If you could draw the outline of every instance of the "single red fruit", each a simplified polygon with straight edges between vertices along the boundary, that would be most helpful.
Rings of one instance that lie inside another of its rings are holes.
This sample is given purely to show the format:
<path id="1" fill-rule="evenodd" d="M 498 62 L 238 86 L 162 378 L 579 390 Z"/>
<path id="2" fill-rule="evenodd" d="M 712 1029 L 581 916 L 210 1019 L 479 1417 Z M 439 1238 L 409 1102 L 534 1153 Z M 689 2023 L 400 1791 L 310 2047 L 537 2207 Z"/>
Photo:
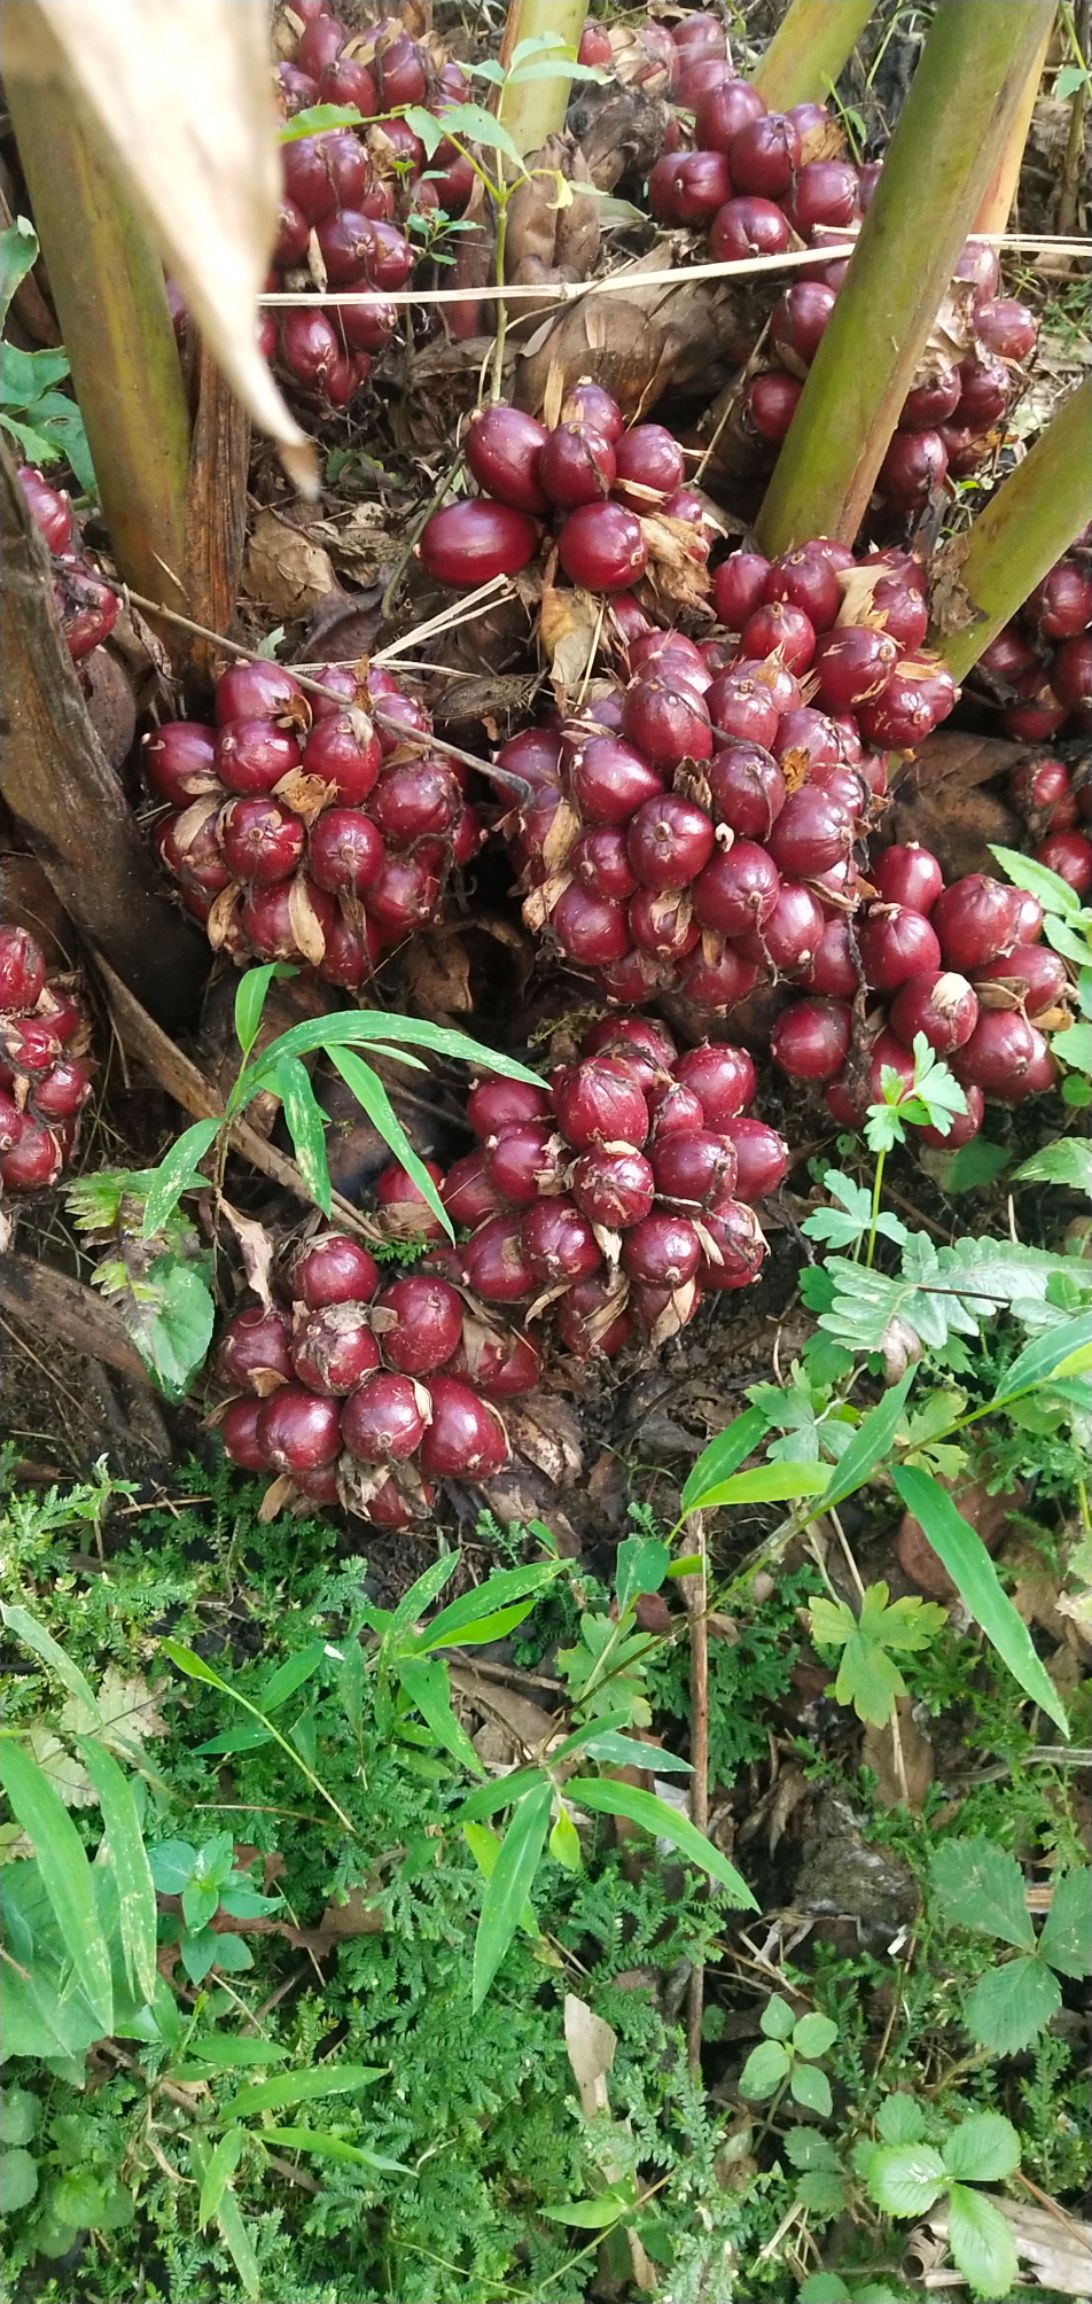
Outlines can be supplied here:
<path id="1" fill-rule="evenodd" d="M 727 1043 L 712 1043 L 684 1051 L 676 1067 L 677 1082 L 698 1096 L 708 1128 L 722 1130 L 727 1121 L 743 1112 L 754 1096 L 756 1084 L 755 1066 L 746 1049 Z M 657 1127 L 662 1131 L 662 1114 Z"/>
<path id="2" fill-rule="evenodd" d="M 491 1077 L 477 1084 L 472 1090 L 467 1102 L 466 1118 L 474 1134 L 483 1142 L 507 1129 L 529 1121 L 541 1120 L 549 1115 L 551 1108 L 550 1096 L 546 1088 L 522 1081 Z"/>
<path id="3" fill-rule="evenodd" d="M 998 983 L 1021 999 L 1025 1012 L 1032 1022 L 1065 1002 L 1070 984 L 1065 965 L 1059 956 L 1043 943 L 1019 944 L 1006 956 L 975 976 L 974 987 L 979 994 Z"/>
<path id="4" fill-rule="evenodd" d="M 649 1113 L 645 1095 L 623 1059 L 605 1055 L 592 1055 L 556 1074 L 552 1083 L 554 1109 L 558 1126 L 569 1145 L 577 1152 L 605 1146 L 640 1149 L 649 1132 Z"/>
<path id="5" fill-rule="evenodd" d="M 702 1287 L 724 1292 L 752 1284 L 757 1278 L 766 1254 L 766 1240 L 752 1208 L 738 1201 L 727 1201 L 702 1219 L 702 1226 L 712 1245 L 704 1250 L 700 1267 Z"/>
<path id="6" fill-rule="evenodd" d="M 979 1004 L 973 988 L 965 978 L 951 971 L 926 971 L 909 977 L 900 987 L 892 1003 L 889 1016 L 890 1028 L 905 1046 L 912 1049 L 915 1036 L 921 1033 L 937 1053 L 947 1055 L 969 1042 L 978 1020 Z"/>
<path id="7" fill-rule="evenodd" d="M 657 1186 L 652 1166 L 642 1153 L 626 1149 L 610 1150 L 596 1148 L 581 1155 L 572 1172 L 571 1189 L 576 1206 L 589 1223 L 615 1230 L 627 1229 L 650 1213 Z"/>
<path id="8" fill-rule="evenodd" d="M 558 553 L 561 566 L 571 582 L 595 591 L 613 592 L 626 590 L 645 572 L 649 552 L 637 517 L 620 505 L 607 502 L 584 504 L 569 514 L 558 536 Z"/>
<path id="9" fill-rule="evenodd" d="M 735 139 L 748 124 L 764 116 L 766 107 L 758 91 L 746 80 L 727 78 L 711 85 L 697 100 L 696 139 L 700 146 L 728 154 Z"/>
<path id="10" fill-rule="evenodd" d="M 421 1273 L 407 1275 L 385 1288 L 377 1300 L 376 1315 L 394 1315 L 394 1324 L 388 1327 L 386 1318 L 375 1321 L 384 1359 L 402 1375 L 423 1375 L 443 1366 L 458 1346 L 462 1334 L 463 1304 L 456 1290 L 442 1279 Z"/>
<path id="11" fill-rule="evenodd" d="M 464 500 L 441 509 L 425 525 L 417 549 L 425 570 L 434 580 L 451 588 L 471 589 L 500 576 L 517 574 L 533 557 L 538 541 L 539 528 L 527 512 L 485 498 Z"/>
<path id="12" fill-rule="evenodd" d="M 829 1082 L 841 1073 L 849 1052 L 852 1026 L 851 1012 L 844 1003 L 812 997 L 796 1001 L 777 1018 L 771 1031 L 770 1046 L 774 1060 L 790 1077 L 801 1080 Z"/>
<path id="13" fill-rule="evenodd" d="M 695 1277 L 701 1257 L 701 1246 L 693 1225 L 688 1219 L 666 1212 L 653 1212 L 625 1233 L 621 1253 L 622 1268 L 632 1281 L 647 1286 L 674 1290 Z"/>
<path id="14" fill-rule="evenodd" d="M 747 839 L 737 839 L 730 849 L 716 852 L 692 886 L 693 909 L 700 924 L 730 938 L 740 937 L 763 926 L 775 908 L 780 891 L 780 875 L 767 849 Z"/>
<path id="15" fill-rule="evenodd" d="M 745 409 L 753 428 L 761 438 L 774 445 L 779 445 L 787 435 L 803 388 L 800 382 L 779 369 L 772 369 L 754 377 L 745 394 Z"/>
<path id="16" fill-rule="evenodd" d="M 143 739 L 143 757 L 149 781 L 158 793 L 180 811 L 192 800 L 215 792 L 217 785 L 215 770 L 215 738 L 212 730 L 203 724 L 180 721 L 166 723 Z"/>
<path id="17" fill-rule="evenodd" d="M 47 973 L 46 958 L 36 940 L 24 927 L 13 924 L 0 924 L 0 1014 L 24 1013 L 35 1008 L 45 988 Z"/>
<path id="18" fill-rule="evenodd" d="M 606 437 L 579 420 L 560 424 L 548 434 L 542 450 L 538 469 L 543 492 L 550 504 L 566 511 L 603 501 L 613 488 L 616 470 L 615 448 Z"/>
<path id="19" fill-rule="evenodd" d="M 1035 851 L 1036 860 L 1054 872 L 1082 897 L 1092 888 L 1092 840 L 1076 829 L 1052 833 Z"/>
<path id="20" fill-rule="evenodd" d="M 791 233 L 788 221 L 782 209 L 769 200 L 755 197 L 730 198 L 713 218 L 710 230 L 709 249 L 712 260 L 718 262 L 745 262 L 756 256 L 783 254 L 790 245 Z"/>
<path id="21" fill-rule="evenodd" d="M 734 1145 L 726 1134 L 701 1128 L 692 1134 L 671 1130 L 662 1140 L 654 1139 L 651 1157 L 651 1170 L 657 1193 L 666 1201 L 693 1211 L 718 1206 L 722 1200 L 730 1197 L 736 1189 L 738 1163 Z"/>
<path id="22" fill-rule="evenodd" d="M 625 826 L 642 803 L 663 793 L 662 779 L 639 750 L 610 736 L 592 738 L 571 756 L 568 775 L 572 799 L 589 825 Z"/>
<path id="23" fill-rule="evenodd" d="M 420 1458 L 423 1469 L 434 1477 L 456 1477 L 479 1481 L 490 1477 L 503 1467 L 510 1453 L 506 1430 L 496 1409 L 480 1398 L 461 1378 L 438 1375 L 429 1386 L 433 1415 L 421 1445 Z"/>
<path id="24" fill-rule="evenodd" d="M 815 785 L 805 784 L 789 794 L 773 826 L 767 842 L 768 852 L 780 873 L 794 880 L 808 879 L 827 871 L 849 857 L 853 848 L 854 826 L 851 816 L 831 795 Z"/>
<path id="25" fill-rule="evenodd" d="M 269 1469 L 269 1461 L 259 1436 L 258 1429 L 262 1403 L 255 1399 L 240 1399 L 230 1403 L 222 1416 L 219 1427 L 220 1437 L 226 1452 L 233 1462 L 244 1469 L 259 1472 Z"/>
<path id="26" fill-rule="evenodd" d="M 742 1201 L 751 1202 L 765 1197 L 780 1185 L 788 1171 L 789 1149 L 783 1138 L 769 1126 L 746 1116 L 736 1115 L 724 1121 L 724 1133 L 734 1146 L 737 1160 L 736 1192 Z"/>
<path id="27" fill-rule="evenodd" d="M 359 1242 L 344 1234 L 327 1233 L 303 1248 L 291 1267 L 289 1276 L 294 1297 L 311 1311 L 334 1305 L 370 1302 L 379 1287 L 379 1268 L 369 1251 Z"/>
<path id="28" fill-rule="evenodd" d="M 444 1227 L 415 1182 L 399 1164 L 392 1162 L 380 1172 L 375 1184 L 375 1199 L 377 1215 L 383 1231 L 391 1237 L 413 1239 L 442 1239 L 446 1237 Z M 424 1160 L 423 1167 L 436 1188 L 443 1183 L 443 1171 L 434 1161 Z"/>
<path id="29" fill-rule="evenodd" d="M 1003 1101 L 1019 1101 L 1026 1092 L 1025 1081 L 1037 1052 L 1037 1036 L 1025 1018 L 1018 1011 L 983 1010 L 970 1040 L 953 1057 L 952 1068 L 963 1087 L 979 1087 L 984 1095 L 996 1097 Z"/>
<path id="30" fill-rule="evenodd" d="M 665 427 L 652 423 L 637 425 L 623 432 L 615 447 L 617 477 L 616 494 L 619 500 L 637 512 L 656 510 L 665 498 L 682 485 L 685 475 L 685 459 L 675 438 Z"/>
<path id="31" fill-rule="evenodd" d="M 463 1253 L 468 1283 L 483 1301 L 497 1303 L 520 1302 L 535 1292 L 536 1277 L 524 1251 L 518 1219 L 508 1211 L 479 1224 Z"/>
<path id="32" fill-rule="evenodd" d="M 924 914 L 896 904 L 892 906 L 876 906 L 868 914 L 858 929 L 858 945 L 865 981 L 873 990 L 890 995 L 913 976 L 941 968 L 942 947 L 936 931 Z"/>
<path id="33" fill-rule="evenodd" d="M 549 1121 L 533 1120 L 507 1127 L 488 1143 L 485 1154 L 485 1171 L 490 1185 L 501 1201 L 517 1207 L 530 1206 L 548 1190 L 558 1187 L 562 1173 L 562 1148 Z"/>
<path id="34" fill-rule="evenodd" d="M 811 963 L 800 979 L 809 990 L 823 996 L 852 1001 L 856 997 L 862 978 L 853 932 L 848 921 L 842 915 L 825 919 L 821 937 L 812 955 Z"/>
<path id="35" fill-rule="evenodd" d="M 290 1475 L 296 1471 L 308 1472 L 335 1461 L 341 1446 L 341 1405 L 337 1400 L 318 1395 L 298 1383 L 287 1383 L 264 1400 L 257 1422 L 257 1439 L 268 1463 L 274 1471 Z"/>
<path id="36" fill-rule="evenodd" d="M 345 1446 L 357 1460 L 367 1464 L 405 1461 L 415 1455 L 426 1433 L 429 1396 L 421 1385 L 404 1375 L 378 1371 L 367 1376 L 346 1402 L 342 1414 L 342 1434 Z"/>
<path id="37" fill-rule="evenodd" d="M 736 632 L 741 632 L 745 622 L 764 597 L 764 588 L 772 564 L 760 554 L 741 550 L 734 553 L 719 566 L 714 575 L 714 602 L 719 622 Z"/>
<path id="38" fill-rule="evenodd" d="M 553 932 L 566 957 L 581 966 L 599 967 L 621 959 L 629 952 L 632 940 L 624 908 L 593 892 L 578 880 L 573 880 L 558 900 L 551 917 Z"/>
<path id="39" fill-rule="evenodd" d="M 919 843 L 893 844 L 879 855 L 871 868 L 870 875 L 879 897 L 887 904 L 930 914 L 944 887 L 943 871 L 937 858 Z"/>
<path id="40" fill-rule="evenodd" d="M 567 391 L 561 410 L 561 421 L 583 424 L 586 428 L 599 434 L 613 445 L 624 431 L 624 416 L 617 402 L 603 387 L 588 379 L 581 379 Z"/>
<path id="41" fill-rule="evenodd" d="M 962 877 L 941 892 L 930 917 L 938 939 L 945 966 L 969 976 L 1010 950 L 1019 938 L 1019 892 L 983 874 Z"/>
<path id="42" fill-rule="evenodd" d="M 299 745 L 292 734 L 269 719 L 247 718 L 221 724 L 215 746 L 215 768 L 218 779 L 230 792 L 246 797 L 269 795 L 285 775 L 299 768 L 301 757 Z"/>
<path id="43" fill-rule="evenodd" d="M 963 1115 L 953 1115 L 948 1133 L 944 1134 L 938 1126 L 924 1125 L 915 1131 L 915 1140 L 934 1149 L 954 1151 L 971 1141 L 981 1128 L 984 1117 L 985 1105 L 981 1090 L 974 1085 L 963 1087 L 967 1110 Z"/>
<path id="44" fill-rule="evenodd" d="M 294 1332 L 291 1348 L 292 1367 L 299 1382 L 312 1391 L 330 1397 L 349 1393 L 380 1364 L 380 1351 L 363 1306 L 340 1303 L 307 1313 Z"/>
<path id="45" fill-rule="evenodd" d="M 333 807 L 325 810 L 312 825 L 308 841 L 308 870 L 318 886 L 333 894 L 363 895 L 385 863 L 385 852 L 382 837 L 376 825 L 358 808 Z"/>

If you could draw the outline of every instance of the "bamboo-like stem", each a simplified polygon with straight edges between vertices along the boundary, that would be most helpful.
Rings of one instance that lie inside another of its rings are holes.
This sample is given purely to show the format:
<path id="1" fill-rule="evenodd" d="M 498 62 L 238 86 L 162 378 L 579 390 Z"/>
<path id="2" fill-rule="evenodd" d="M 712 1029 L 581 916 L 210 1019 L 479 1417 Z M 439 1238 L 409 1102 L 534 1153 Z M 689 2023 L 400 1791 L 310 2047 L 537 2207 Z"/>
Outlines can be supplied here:
<path id="1" fill-rule="evenodd" d="M 538 151 L 548 138 L 563 129 L 572 79 L 562 63 L 555 75 L 508 85 L 501 91 L 498 113 L 501 122 L 522 154 Z M 546 33 L 560 37 L 575 57 L 582 36 L 587 12 L 587 0 L 510 0 L 500 55 L 501 68 L 507 68 L 518 44 Z"/>
<path id="2" fill-rule="evenodd" d="M 1092 378 L 1088 378 L 1071 396 L 969 530 L 945 546 L 936 565 L 934 580 L 934 623 L 931 638 L 958 679 L 963 676 L 1092 517 Z"/>
<path id="3" fill-rule="evenodd" d="M 1025 148 L 1054 29 L 1054 18 L 1052 14 L 1030 65 L 1024 89 L 1000 153 L 989 185 L 973 220 L 975 233 L 1003 233 L 1016 197 Z"/>
<path id="4" fill-rule="evenodd" d="M 88 135 L 70 96 L 53 83 L 8 77 L 6 91 L 61 330 L 86 431 L 115 558 L 124 576 L 157 601 L 178 606 L 185 600 L 186 506 L 190 421 L 181 367 L 166 295 L 162 264 L 115 171 Z"/>
<path id="5" fill-rule="evenodd" d="M 874 8 L 876 0 L 793 0 L 754 74 L 754 83 L 770 111 L 782 111 L 799 102 L 824 100 L 845 65 Z"/>
<path id="6" fill-rule="evenodd" d="M 852 544 L 863 519 L 879 469 L 977 207 L 1022 96 L 1056 0 L 941 0 L 843 286 L 808 377 L 756 525 L 761 550 L 772 558 L 810 537 L 824 534 Z"/>

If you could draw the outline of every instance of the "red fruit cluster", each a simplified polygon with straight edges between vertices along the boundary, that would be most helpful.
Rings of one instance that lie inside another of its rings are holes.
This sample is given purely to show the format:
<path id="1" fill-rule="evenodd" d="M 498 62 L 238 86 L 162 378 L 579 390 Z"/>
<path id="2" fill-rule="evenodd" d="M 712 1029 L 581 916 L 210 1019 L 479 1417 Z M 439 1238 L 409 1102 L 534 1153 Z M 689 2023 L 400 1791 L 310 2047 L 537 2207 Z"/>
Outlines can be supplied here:
<path id="1" fill-rule="evenodd" d="M 539 1356 L 527 1338 L 496 1327 L 450 1279 L 426 1268 L 383 1284 L 377 1263 L 358 1240 L 332 1232 L 318 1236 L 298 1253 L 285 1274 L 281 1302 L 240 1311 L 230 1320 L 219 1348 L 218 1376 L 230 1398 L 220 1417 L 221 1438 L 231 1460 L 248 1470 L 284 1476 L 300 1495 L 321 1504 L 340 1503 L 381 1525 L 399 1528 L 431 1507 L 434 1478 L 487 1479 L 508 1461 L 509 1442 L 497 1401 L 531 1390 L 539 1375 Z"/>
<path id="2" fill-rule="evenodd" d="M 832 233 L 855 235 L 878 182 L 881 163 L 858 166 L 845 156 L 842 130 L 826 106 L 810 102 L 771 114 L 754 86 L 735 77 L 721 49 L 705 44 L 689 61 L 679 99 L 695 109 L 694 149 L 667 151 L 650 171 L 649 198 L 654 216 L 667 224 L 708 230 L 710 254 L 718 261 L 741 261 L 782 254 L 799 242 L 814 246 Z M 1028 307 L 998 295 L 999 259 L 985 244 L 970 242 L 955 276 L 969 288 L 945 317 L 944 349 L 928 350 L 906 401 L 877 483 L 880 501 L 898 514 L 916 512 L 946 475 L 965 477 L 991 452 L 990 431 L 1005 418 L 1023 386 L 1039 327 Z M 768 342 L 772 360 L 746 386 L 744 420 L 759 445 L 774 450 L 784 438 L 846 270 L 847 259 L 799 276 L 784 292 L 773 314 Z"/>
<path id="3" fill-rule="evenodd" d="M 716 571 L 713 590 L 725 633 L 698 644 L 675 631 L 640 630 L 624 645 L 631 678 L 623 693 L 589 705 L 586 718 L 519 735 L 501 750 L 498 763 L 533 787 L 519 818 L 513 849 L 522 871 L 529 925 L 549 928 L 569 961 L 594 971 L 609 997 L 628 1004 L 675 992 L 704 1010 L 730 1010 L 760 983 L 783 976 L 805 983 L 855 902 L 859 873 L 854 851 L 886 786 L 885 752 L 914 746 L 951 710 L 957 691 L 944 666 L 920 649 L 927 617 L 915 564 L 904 556 L 874 559 L 857 572 L 847 550 L 820 539 L 771 564 L 756 553 L 737 552 Z M 859 622 L 845 622 L 853 585 L 860 591 Z M 627 602 L 618 623 L 628 636 L 635 624 Z"/>
<path id="4" fill-rule="evenodd" d="M 1053 757 L 1038 756 L 1022 763 L 1011 776 L 1009 789 L 1036 843 L 1032 852 L 1036 860 L 1060 875 L 1083 899 L 1092 891 L 1092 781 L 1087 772 L 1077 776 L 1064 761 Z M 1082 819 L 1090 830 L 1080 829 Z"/>
<path id="5" fill-rule="evenodd" d="M 712 60 L 720 66 L 723 77 L 728 71 L 726 33 L 719 18 L 710 13 L 694 11 L 670 28 L 649 21 L 610 26 L 588 22 L 580 43 L 579 62 L 608 70 L 626 85 L 638 86 L 645 94 L 677 99 L 681 106 L 692 108 L 706 82 L 703 67 Z"/>
<path id="6" fill-rule="evenodd" d="M 79 1115 L 90 1091 L 90 1077 L 81 1057 L 89 1036 L 82 1010 L 65 983 L 48 980 L 46 957 L 32 935 L 22 927 L 0 924 L 0 1191 L 25 1194 L 53 1184 L 72 1155 Z"/>
<path id="7" fill-rule="evenodd" d="M 50 486 L 39 469 L 24 463 L 17 472 L 31 516 L 43 536 L 53 558 L 53 598 L 70 657 L 78 663 L 109 637 L 118 617 L 118 598 L 102 580 L 95 562 L 81 550 L 79 531 L 67 492 Z"/>
<path id="8" fill-rule="evenodd" d="M 978 668 L 1005 704 L 1001 723 L 1009 736 L 1032 743 L 1049 743 L 1062 732 L 1092 732 L 1092 530 L 1090 526 L 1034 590 L 1016 618 L 1004 628 L 981 656 Z M 1069 830 L 1071 823 L 1049 823 L 1050 831 Z"/>
<path id="9" fill-rule="evenodd" d="M 417 547 L 424 568 L 436 581 L 454 588 L 469 588 L 524 568 L 535 553 L 546 517 L 555 516 L 557 555 L 563 572 L 575 585 L 606 594 L 626 592 L 643 577 L 650 564 L 649 514 L 684 524 L 686 554 L 703 568 L 713 539 L 704 498 L 685 487 L 685 454 L 666 427 L 648 422 L 627 428 L 620 407 L 602 386 L 583 380 L 571 388 L 553 429 L 508 404 L 485 407 L 472 416 L 465 438 L 466 462 L 482 493 L 446 506 L 427 522 Z"/>
<path id="10" fill-rule="evenodd" d="M 755 1068 L 745 1049 L 726 1045 L 702 1045 L 679 1054 L 665 1026 L 633 1015 L 608 1016 L 588 1033 L 577 1061 L 563 1065 L 540 1087 L 491 1079 L 473 1089 L 467 1111 L 477 1147 L 435 1178 L 451 1221 L 470 1232 L 457 1269 L 485 1304 L 528 1308 L 529 1319 L 552 1307 L 562 1346 L 578 1357 L 616 1354 L 631 1338 L 655 1347 L 691 1320 L 705 1290 L 735 1290 L 757 1279 L 767 1246 L 752 1204 L 779 1185 L 787 1169 L 788 1149 L 776 1132 L 747 1114 L 755 1089 Z M 389 1169 L 381 1180 L 379 1214 L 393 1204 L 395 1228 L 419 1227 L 426 1210 L 400 1169 Z"/>
<path id="11" fill-rule="evenodd" d="M 387 300 L 410 279 L 416 252 L 400 225 L 411 211 L 443 207 L 449 215 L 461 216 L 474 182 L 471 166 L 453 144 L 441 143 L 431 160 L 404 118 L 386 116 L 406 105 L 424 105 L 434 112 L 466 98 L 471 89 L 460 66 L 438 60 L 433 44 L 416 43 L 392 16 L 356 34 L 319 2 L 292 10 L 304 20 L 294 58 L 277 64 L 277 99 L 288 118 L 319 104 L 355 105 L 366 125 L 291 139 L 281 146 L 283 189 L 269 287 L 322 285 L 358 294 L 367 301 L 332 307 L 291 309 L 264 324 L 263 347 L 271 357 L 275 349 L 297 383 L 326 406 L 345 409 L 395 331 L 398 309 Z"/>
<path id="12" fill-rule="evenodd" d="M 328 982 L 356 992 L 367 980 L 382 952 L 436 916 L 450 867 L 467 862 L 481 838 L 478 819 L 463 797 L 464 768 L 429 745 L 431 717 L 376 667 L 363 679 L 346 667 L 308 667 L 330 694 L 307 695 L 291 673 L 270 662 L 233 665 L 217 682 L 214 727 L 190 721 L 167 722 L 145 740 L 145 763 L 153 790 L 171 806 L 153 833 L 161 859 L 178 880 L 186 908 L 207 927 L 211 942 L 240 961 L 254 956 L 307 964 Z"/>
<path id="13" fill-rule="evenodd" d="M 828 1109 L 839 1125 L 856 1126 L 871 1102 L 882 1100 L 882 1071 L 893 1068 L 908 1084 L 914 1075 L 913 1042 L 918 1033 L 949 1063 L 966 1094 L 968 1110 L 944 1137 L 932 1127 L 919 1131 L 925 1143 L 955 1149 L 978 1133 L 986 1097 L 1011 1104 L 1052 1087 L 1057 1071 L 1044 1034 L 1065 1022 L 1068 975 L 1064 962 L 1039 939 L 1044 915 L 1033 897 L 983 874 L 968 875 L 946 887 L 938 858 L 916 843 L 884 849 L 869 872 L 877 894 L 853 922 L 843 922 L 837 946 L 813 968 L 814 995 L 789 1004 L 774 1024 L 770 1043 L 775 1062 L 797 1081 L 825 1084 Z M 872 1005 L 855 1033 L 853 1004 L 866 996 Z"/>

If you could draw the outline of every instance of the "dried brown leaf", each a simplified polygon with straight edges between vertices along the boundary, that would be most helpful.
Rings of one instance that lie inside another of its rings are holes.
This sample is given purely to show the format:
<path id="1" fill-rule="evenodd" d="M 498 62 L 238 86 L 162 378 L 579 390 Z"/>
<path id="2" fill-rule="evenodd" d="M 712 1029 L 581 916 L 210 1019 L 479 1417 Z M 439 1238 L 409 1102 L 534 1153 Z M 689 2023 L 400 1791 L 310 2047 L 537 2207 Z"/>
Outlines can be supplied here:
<path id="1" fill-rule="evenodd" d="M 288 906 L 291 931 L 300 952 L 311 965 L 320 966 L 324 957 L 326 946 L 325 933 L 302 875 L 297 875 L 290 884 Z"/>
<path id="2" fill-rule="evenodd" d="M 305 614 L 330 592 L 338 588 L 333 563 L 327 551 L 300 528 L 284 520 L 268 506 L 259 511 L 252 530 L 245 563 L 244 586 L 249 597 L 281 619 L 289 621 Z"/>

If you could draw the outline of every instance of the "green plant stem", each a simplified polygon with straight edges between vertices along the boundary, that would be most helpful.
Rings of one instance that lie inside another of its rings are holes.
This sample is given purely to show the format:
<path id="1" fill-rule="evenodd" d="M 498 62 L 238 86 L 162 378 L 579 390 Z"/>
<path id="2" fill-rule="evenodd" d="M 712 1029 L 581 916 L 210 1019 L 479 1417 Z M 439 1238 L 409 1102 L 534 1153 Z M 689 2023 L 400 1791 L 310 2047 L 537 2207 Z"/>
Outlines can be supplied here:
<path id="1" fill-rule="evenodd" d="M 496 200 L 495 260 L 498 295 L 497 299 L 491 381 L 491 398 L 494 403 L 501 402 L 504 392 L 504 370 L 508 321 L 508 303 L 504 294 L 508 217 L 508 194 L 506 189 Z"/>
<path id="2" fill-rule="evenodd" d="M 879 469 L 974 216 L 1026 85 L 1030 65 L 1055 6 L 1051 0 L 941 0 L 845 281 L 812 367 L 755 527 L 760 547 L 770 557 L 821 533 L 852 544 L 863 519 Z"/>
<path id="3" fill-rule="evenodd" d="M 6 91 L 52 290 L 117 564 L 125 580 L 139 587 L 157 603 L 185 606 L 186 524 L 190 421 L 184 383 L 166 295 L 163 266 L 114 169 L 92 142 L 69 96 L 51 84 L 25 81 L 9 76 Z"/>
<path id="4" fill-rule="evenodd" d="M 792 0 L 754 75 L 754 84 L 771 111 L 781 112 L 800 102 L 825 100 L 847 61 L 874 8 L 875 0 Z"/>
<path id="5" fill-rule="evenodd" d="M 944 548 L 935 567 L 932 640 L 958 679 L 966 673 L 1092 516 L 1092 376 L 1074 391 L 1023 459 L 969 530 Z"/>
<path id="6" fill-rule="evenodd" d="M 882 1186 L 887 1154 L 885 1149 L 881 1149 L 878 1154 L 873 1185 L 870 1227 L 866 1250 L 865 1265 L 868 1270 L 872 1268 L 876 1244 L 878 1217 L 880 1210 Z"/>
<path id="7" fill-rule="evenodd" d="M 498 117 L 521 153 L 535 151 L 564 127 L 572 79 L 561 63 L 557 73 L 538 79 L 505 83 L 499 94 Z M 575 57 L 584 30 L 588 0 L 510 0 L 499 60 L 506 71 L 519 44 L 548 33 L 564 42 Z"/>

